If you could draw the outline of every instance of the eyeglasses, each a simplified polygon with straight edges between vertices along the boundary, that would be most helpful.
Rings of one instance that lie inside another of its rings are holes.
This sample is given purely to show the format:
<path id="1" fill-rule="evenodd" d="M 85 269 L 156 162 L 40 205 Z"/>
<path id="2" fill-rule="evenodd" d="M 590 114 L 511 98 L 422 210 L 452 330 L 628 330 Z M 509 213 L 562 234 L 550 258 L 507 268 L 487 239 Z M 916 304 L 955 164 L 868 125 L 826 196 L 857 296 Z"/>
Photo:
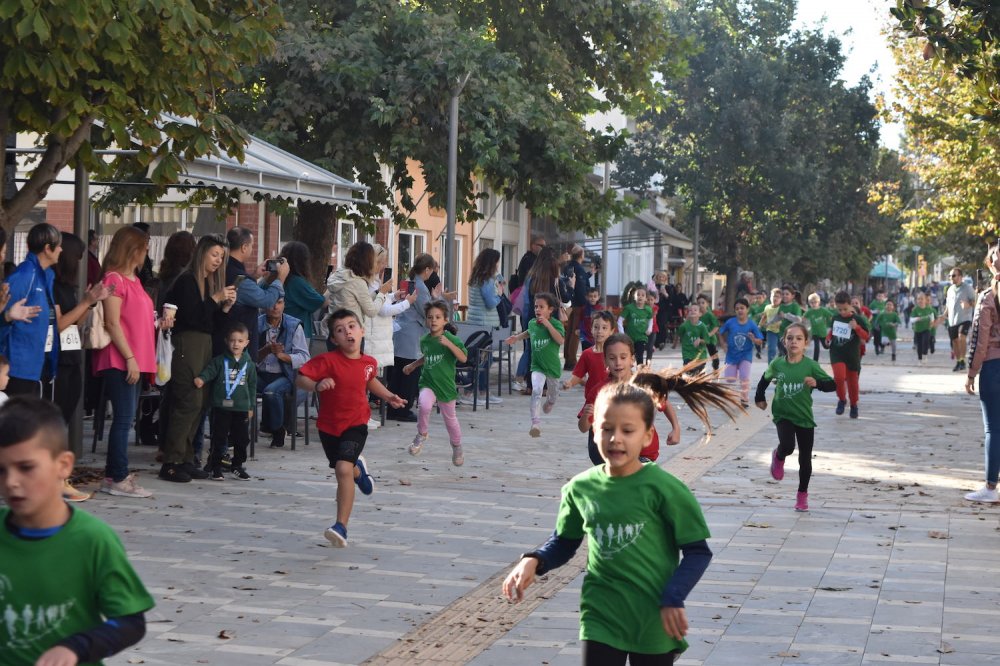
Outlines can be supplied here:
<path id="1" fill-rule="evenodd" d="M 948 276 L 952 278 L 958 277 L 961 277 L 961 274 L 955 273 L 953 273 Z"/>

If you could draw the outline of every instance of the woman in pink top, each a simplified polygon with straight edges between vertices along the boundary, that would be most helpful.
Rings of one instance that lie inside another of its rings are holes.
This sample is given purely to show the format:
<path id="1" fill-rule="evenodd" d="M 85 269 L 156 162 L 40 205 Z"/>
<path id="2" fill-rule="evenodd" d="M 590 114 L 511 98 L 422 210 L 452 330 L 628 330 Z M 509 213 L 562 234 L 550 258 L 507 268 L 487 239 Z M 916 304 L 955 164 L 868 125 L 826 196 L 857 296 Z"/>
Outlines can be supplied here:
<path id="1" fill-rule="evenodd" d="M 980 294 L 975 312 L 967 349 L 968 367 L 966 389 L 969 394 L 974 394 L 976 374 L 980 374 L 980 395 L 985 435 L 985 485 L 979 490 L 965 495 L 965 499 L 970 501 L 994 503 L 1000 502 L 997 489 L 998 476 L 1000 472 L 1000 312 L 997 305 L 997 296 L 1000 289 L 1000 243 L 988 252 L 985 262 L 993 277 L 991 287 Z M 993 438 L 993 430 L 997 430 L 997 436 Z"/>
<path id="2" fill-rule="evenodd" d="M 104 302 L 105 326 L 112 340 L 111 344 L 94 353 L 94 371 L 102 374 L 105 393 L 112 403 L 113 419 L 109 434 L 105 476 L 100 490 L 115 496 L 150 498 L 151 493 L 139 486 L 128 469 L 127 445 L 137 408 L 140 374 L 155 372 L 155 312 L 152 302 L 135 274 L 147 258 L 148 236 L 136 227 L 123 227 L 114 234 L 102 266 L 101 280 L 112 292 Z"/>

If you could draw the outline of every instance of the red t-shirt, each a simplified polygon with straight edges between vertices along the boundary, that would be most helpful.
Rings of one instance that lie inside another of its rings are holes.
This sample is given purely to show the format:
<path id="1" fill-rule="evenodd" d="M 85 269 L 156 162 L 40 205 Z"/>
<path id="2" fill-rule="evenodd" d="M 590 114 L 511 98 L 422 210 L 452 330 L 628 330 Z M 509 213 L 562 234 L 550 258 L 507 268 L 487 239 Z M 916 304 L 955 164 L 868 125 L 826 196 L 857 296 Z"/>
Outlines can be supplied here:
<path id="1" fill-rule="evenodd" d="M 339 437 L 346 429 L 368 423 L 371 413 L 367 395 L 367 385 L 370 380 L 377 377 L 377 361 L 371 356 L 363 355 L 356 359 L 347 358 L 341 350 L 336 350 L 315 356 L 298 370 L 300 374 L 314 381 L 318 382 L 326 378 L 332 378 L 335 383 L 334 388 L 319 393 L 319 409 L 317 426 L 320 431 Z"/>
<path id="2" fill-rule="evenodd" d="M 594 347 L 590 347 L 582 352 L 571 374 L 579 378 L 587 377 L 584 389 L 585 405 L 595 403 L 597 394 L 607 381 L 607 370 L 603 353 L 596 352 Z"/>
<path id="3" fill-rule="evenodd" d="M 650 444 L 643 448 L 640 452 L 640 456 L 648 459 L 654 461 L 658 459 L 659 451 L 659 439 L 654 423 L 653 430 L 653 435 Z M 596 388 L 594 392 L 594 397 L 602 388 L 611 381 L 606 378 Z M 665 408 L 661 407 L 659 411 L 666 414 Z M 591 425 L 593 422 L 593 415 L 590 419 Z M 574 374 L 576 373 L 576 369 L 574 369 Z"/>

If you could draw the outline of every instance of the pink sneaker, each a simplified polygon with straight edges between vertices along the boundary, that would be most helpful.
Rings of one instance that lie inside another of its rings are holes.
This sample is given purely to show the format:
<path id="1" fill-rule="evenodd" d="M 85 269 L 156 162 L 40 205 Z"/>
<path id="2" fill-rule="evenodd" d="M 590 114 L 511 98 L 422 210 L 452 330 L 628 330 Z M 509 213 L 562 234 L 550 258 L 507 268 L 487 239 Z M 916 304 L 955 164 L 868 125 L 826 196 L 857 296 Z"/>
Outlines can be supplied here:
<path id="1" fill-rule="evenodd" d="M 770 467 L 770 471 L 772 478 L 779 481 L 783 479 L 784 473 L 783 467 L 784 465 L 784 460 L 779 459 L 777 456 L 777 449 L 772 450 L 772 458 Z"/>
<path id="2" fill-rule="evenodd" d="M 809 510 L 807 498 L 808 498 L 808 492 L 797 492 L 796 499 L 795 510 L 799 512 L 806 512 Z"/>

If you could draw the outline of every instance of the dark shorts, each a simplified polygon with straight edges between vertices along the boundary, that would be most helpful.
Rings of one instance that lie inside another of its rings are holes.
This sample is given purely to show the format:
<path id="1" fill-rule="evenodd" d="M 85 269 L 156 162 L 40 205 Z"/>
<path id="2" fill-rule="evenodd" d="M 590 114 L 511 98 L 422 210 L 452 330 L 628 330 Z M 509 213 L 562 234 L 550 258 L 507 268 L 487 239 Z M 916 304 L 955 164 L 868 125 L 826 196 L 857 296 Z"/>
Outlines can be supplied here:
<path id="1" fill-rule="evenodd" d="M 949 326 L 948 329 L 950 340 L 956 340 L 960 335 L 967 336 L 971 327 L 971 321 L 966 321 L 954 326 Z"/>
<path id="2" fill-rule="evenodd" d="M 337 462 L 342 460 L 352 463 L 356 463 L 364 448 L 368 434 L 368 426 L 366 424 L 348 428 L 341 435 L 337 436 L 321 431 L 319 433 L 321 443 L 328 459 L 330 468 L 335 468 Z"/>

